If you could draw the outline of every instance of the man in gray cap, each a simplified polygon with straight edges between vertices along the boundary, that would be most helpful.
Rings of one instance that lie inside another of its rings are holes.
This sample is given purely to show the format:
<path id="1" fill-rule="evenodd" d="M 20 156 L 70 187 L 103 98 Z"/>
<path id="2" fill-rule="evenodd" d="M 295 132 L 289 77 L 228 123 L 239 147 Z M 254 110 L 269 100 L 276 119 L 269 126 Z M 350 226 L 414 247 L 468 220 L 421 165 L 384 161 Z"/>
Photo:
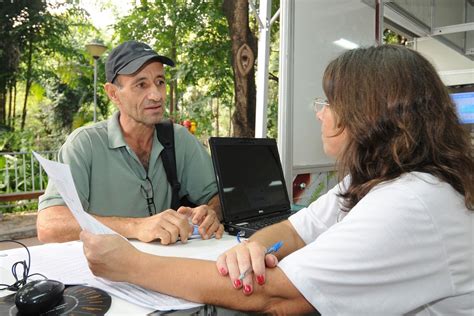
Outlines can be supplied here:
<path id="1" fill-rule="evenodd" d="M 113 49 L 107 58 L 105 91 L 110 99 L 119 109 L 111 118 L 93 125 L 79 128 L 70 135 L 59 151 L 59 161 L 70 165 L 75 184 L 84 209 L 106 225 L 127 238 L 133 238 L 146 242 L 158 240 L 163 244 L 171 244 L 179 239 L 184 243 L 193 230 L 193 223 L 199 227 L 199 233 L 205 240 L 213 235 L 217 238 L 222 237 L 223 227 L 220 222 L 221 214 L 214 173 L 209 155 L 201 143 L 182 126 L 174 124 L 174 136 L 177 178 L 181 185 L 179 192 L 180 197 L 185 196 L 198 207 L 180 207 L 177 211 L 170 209 L 172 190 L 166 176 L 161 155 L 164 147 L 158 140 L 155 127 L 163 118 L 166 96 L 166 86 L 164 65 L 174 66 L 174 62 L 167 57 L 159 55 L 149 45 L 135 41 L 128 41 Z M 44 242 L 60 242 L 78 239 L 81 228 L 50 181 L 44 194 L 39 199 L 39 210 L 37 222 L 38 238 Z"/>

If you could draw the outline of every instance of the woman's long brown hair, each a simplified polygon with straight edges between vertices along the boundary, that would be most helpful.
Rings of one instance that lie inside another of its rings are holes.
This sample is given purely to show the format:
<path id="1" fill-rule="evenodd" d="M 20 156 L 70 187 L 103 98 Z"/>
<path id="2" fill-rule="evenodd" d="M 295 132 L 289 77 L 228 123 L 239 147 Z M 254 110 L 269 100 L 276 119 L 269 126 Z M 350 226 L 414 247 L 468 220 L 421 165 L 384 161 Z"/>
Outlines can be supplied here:
<path id="1" fill-rule="evenodd" d="M 376 47 L 362 48 L 349 51 L 338 57 L 329 64 L 324 74 L 323 87 L 341 131 L 345 129 L 349 135 L 348 142 L 337 161 L 341 177 L 350 174 L 351 182 L 346 192 L 340 195 L 344 198 L 344 209 L 349 212 L 376 184 L 394 179 L 405 173 L 415 171 L 428 173 L 448 183 L 463 196 L 468 209 L 474 210 L 474 164 L 468 132 L 462 127 L 456 114 L 455 107 L 446 88 L 430 63 L 416 51 L 400 46 L 385 45 Z"/>

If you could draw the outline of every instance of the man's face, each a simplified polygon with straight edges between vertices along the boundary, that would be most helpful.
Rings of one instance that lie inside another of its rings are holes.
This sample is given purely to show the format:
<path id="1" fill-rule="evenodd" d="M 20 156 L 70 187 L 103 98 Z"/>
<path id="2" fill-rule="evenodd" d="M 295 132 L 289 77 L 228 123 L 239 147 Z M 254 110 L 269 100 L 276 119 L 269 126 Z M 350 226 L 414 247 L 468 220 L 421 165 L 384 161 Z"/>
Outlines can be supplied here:
<path id="1" fill-rule="evenodd" d="M 118 107 L 120 111 L 121 116 L 120 120 L 122 124 L 135 124 L 137 123 L 151 126 L 161 121 L 163 116 L 166 98 L 166 87 L 163 64 L 159 62 L 152 62 L 147 64 L 138 72 L 132 75 L 119 75 L 116 80 L 118 83 L 109 89 L 113 89 L 113 94 L 108 93 L 111 98 Z"/>

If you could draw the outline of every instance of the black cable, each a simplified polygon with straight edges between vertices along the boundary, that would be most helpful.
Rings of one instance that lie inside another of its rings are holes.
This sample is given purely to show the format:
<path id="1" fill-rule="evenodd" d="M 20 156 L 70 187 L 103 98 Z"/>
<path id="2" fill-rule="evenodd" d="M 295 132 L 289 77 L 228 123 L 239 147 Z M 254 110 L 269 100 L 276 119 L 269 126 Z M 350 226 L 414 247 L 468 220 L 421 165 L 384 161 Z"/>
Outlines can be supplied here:
<path id="1" fill-rule="evenodd" d="M 28 247 L 22 243 L 18 241 L 12 240 L 0 240 L 0 242 L 11 242 L 16 243 L 22 246 L 26 249 L 28 256 L 28 263 L 24 260 L 15 262 L 12 266 L 12 274 L 16 281 L 12 285 L 4 284 L 0 284 L 0 291 L 3 290 L 17 291 L 23 286 L 27 283 L 28 278 L 35 275 L 39 275 L 47 279 L 47 277 L 39 273 L 29 274 L 30 269 L 31 265 L 31 256 Z M 23 268 L 22 278 L 19 278 L 17 270 L 19 266 Z"/>

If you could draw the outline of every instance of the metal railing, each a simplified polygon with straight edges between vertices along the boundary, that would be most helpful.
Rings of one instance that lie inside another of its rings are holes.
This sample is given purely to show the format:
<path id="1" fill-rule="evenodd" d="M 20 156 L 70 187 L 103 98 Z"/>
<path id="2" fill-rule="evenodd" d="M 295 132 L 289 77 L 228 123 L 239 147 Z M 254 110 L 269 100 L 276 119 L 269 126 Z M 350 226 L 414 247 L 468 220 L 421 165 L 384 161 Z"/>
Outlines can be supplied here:
<path id="1" fill-rule="evenodd" d="M 33 199 L 43 192 L 46 187 L 48 178 L 46 173 L 31 152 L 4 152 L 0 154 L 0 213 L 4 209 L 17 207 L 19 203 L 20 206 L 26 204 L 22 200 Z M 57 151 L 43 151 L 38 153 L 47 159 L 56 160 Z"/>

